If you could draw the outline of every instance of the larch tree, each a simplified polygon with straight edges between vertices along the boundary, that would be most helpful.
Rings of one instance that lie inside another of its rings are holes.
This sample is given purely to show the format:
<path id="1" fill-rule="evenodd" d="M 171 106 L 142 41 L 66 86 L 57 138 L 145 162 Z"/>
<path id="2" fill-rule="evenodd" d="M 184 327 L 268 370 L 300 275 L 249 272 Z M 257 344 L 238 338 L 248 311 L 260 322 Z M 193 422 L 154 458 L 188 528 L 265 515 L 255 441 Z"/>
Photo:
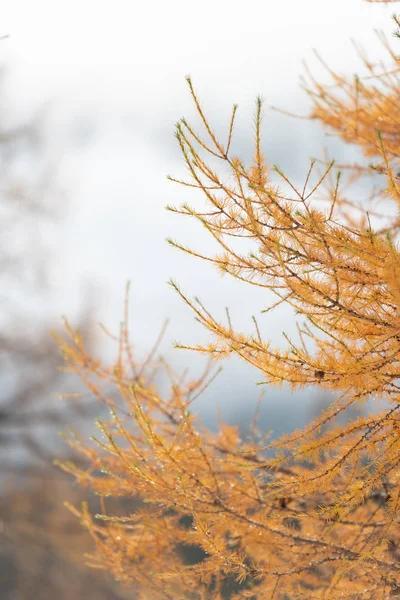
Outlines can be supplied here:
<path id="1" fill-rule="evenodd" d="M 88 563 L 111 571 L 118 580 L 133 583 L 138 599 L 237 598 L 266 599 L 382 599 L 400 596 L 400 541 L 399 518 L 400 492 L 400 258 L 398 239 L 400 224 L 400 111 L 400 60 L 383 37 L 392 64 L 384 69 L 361 54 L 368 72 L 366 77 L 347 78 L 330 70 L 331 84 L 322 86 L 310 75 L 305 86 L 313 105 L 311 116 L 348 143 L 357 145 L 371 163 L 346 165 L 338 172 L 333 162 L 311 161 L 303 186 L 296 186 L 279 167 L 268 164 L 261 150 L 262 100 L 256 101 L 254 153 L 251 165 L 230 154 L 237 106 L 233 108 L 225 142 L 217 138 L 188 76 L 187 83 L 205 132 L 198 134 L 184 118 L 176 125 L 176 137 L 189 174 L 188 181 L 169 179 L 200 190 L 208 206 L 202 210 L 188 204 L 168 209 L 200 221 L 221 249 L 211 257 L 169 239 L 176 248 L 212 263 L 222 273 L 273 292 L 277 300 L 266 309 L 272 311 L 281 303 L 289 304 L 298 316 L 298 336 L 282 350 L 263 338 L 254 318 L 254 336 L 236 330 L 229 319 L 220 323 L 198 300 L 190 300 L 175 282 L 170 283 L 212 336 L 212 343 L 200 346 L 183 346 L 220 360 L 235 353 L 262 373 L 263 382 L 273 385 L 288 383 L 292 390 L 313 385 L 336 393 L 336 400 L 306 427 L 272 441 L 260 433 L 251 440 L 241 440 L 237 428 L 220 423 L 217 434 L 206 430 L 189 408 L 213 376 L 209 370 L 195 382 L 182 379 L 152 353 L 141 365 L 136 362 L 129 339 L 127 309 L 121 330 L 116 361 L 110 368 L 90 355 L 80 334 L 67 325 L 68 339 L 57 338 L 69 369 L 76 372 L 95 396 L 110 407 L 110 420 L 98 422 L 100 434 L 94 445 L 72 435 L 68 442 L 86 458 L 86 467 L 63 463 L 62 468 L 73 474 L 79 484 L 90 487 L 102 498 L 103 514 L 91 515 L 86 508 L 73 508 L 94 539 L 97 548 Z M 376 183 L 368 196 L 353 201 L 342 182 L 350 183 L 373 174 Z M 140 508 L 118 516 L 108 509 L 106 497 L 141 498 Z M 170 377 L 170 394 L 160 395 L 153 378 L 156 368 L 164 368 Z M 373 400 L 375 411 L 349 420 L 343 418 L 349 408 Z M 183 550 L 196 547 L 202 550 L 199 559 L 189 561 Z M 241 252 L 236 238 L 246 238 L 251 251 Z M 118 394 L 103 393 L 103 382 L 111 383 Z M 224 176 L 216 165 L 224 166 Z"/>

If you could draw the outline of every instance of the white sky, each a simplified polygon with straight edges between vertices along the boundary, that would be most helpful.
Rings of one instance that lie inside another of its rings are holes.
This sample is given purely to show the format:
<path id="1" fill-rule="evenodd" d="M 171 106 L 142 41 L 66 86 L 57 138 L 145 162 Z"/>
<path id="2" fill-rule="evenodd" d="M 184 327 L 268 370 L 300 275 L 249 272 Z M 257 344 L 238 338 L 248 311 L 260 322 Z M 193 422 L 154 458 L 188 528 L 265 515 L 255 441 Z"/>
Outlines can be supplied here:
<path id="1" fill-rule="evenodd" d="M 189 343 L 203 341 L 206 335 L 193 325 L 193 315 L 165 283 L 172 276 L 190 296 L 197 295 L 222 318 L 226 304 L 230 307 L 232 319 L 237 326 L 252 332 L 251 317 L 264 307 L 260 292 L 220 277 L 207 266 L 168 247 L 163 239 L 168 235 L 206 250 L 209 242 L 195 224 L 164 211 L 164 206 L 189 200 L 187 191 L 167 181 L 166 175 L 183 176 L 182 165 L 173 134 L 174 122 L 183 115 L 193 121 L 194 112 L 183 76 L 190 74 L 208 115 L 224 132 L 232 103 L 239 102 L 238 144 L 249 149 L 255 95 L 264 95 L 267 105 L 274 104 L 293 112 L 307 112 L 307 99 L 298 87 L 303 58 L 321 76 L 321 70 L 311 50 L 316 47 L 328 64 L 343 73 L 353 74 L 361 68 L 349 38 L 364 44 L 372 58 L 386 56 L 372 29 L 384 29 L 391 38 L 393 6 L 367 4 L 361 0 L 291 0 L 203 1 L 198 3 L 178 0 L 152 2 L 88 0 L 2 0 L 1 5 L 0 34 L 11 36 L 0 43 L 4 62 L 9 66 L 7 94 L 15 114 L 25 115 L 51 100 L 50 129 L 57 151 L 61 151 L 60 176 L 71 197 L 64 230 L 55 249 L 58 264 L 54 315 L 73 314 L 79 302 L 80 284 L 86 280 L 100 290 L 95 310 L 100 321 L 115 327 L 122 316 L 122 300 L 126 279 L 132 279 L 132 316 L 134 337 L 142 348 L 151 344 L 165 318 L 171 317 L 170 338 Z M 265 110 L 264 139 L 268 161 L 280 163 L 294 178 L 307 171 L 308 155 L 318 153 L 322 138 L 315 127 Z M 288 312 L 261 325 L 264 334 L 279 342 L 281 330 L 291 331 L 293 320 Z M 194 363 L 186 354 L 173 359 L 181 364 Z M 249 370 L 234 371 L 249 380 Z"/>

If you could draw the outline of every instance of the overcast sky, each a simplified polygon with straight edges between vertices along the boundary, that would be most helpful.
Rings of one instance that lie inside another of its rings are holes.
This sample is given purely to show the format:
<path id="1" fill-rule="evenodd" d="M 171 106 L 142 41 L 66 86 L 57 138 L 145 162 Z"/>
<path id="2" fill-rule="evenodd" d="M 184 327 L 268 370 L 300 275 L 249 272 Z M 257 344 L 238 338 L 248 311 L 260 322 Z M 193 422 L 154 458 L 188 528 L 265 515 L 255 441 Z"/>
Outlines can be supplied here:
<path id="1" fill-rule="evenodd" d="M 122 301 L 126 279 L 132 279 L 131 297 L 133 337 L 143 349 L 151 343 L 167 316 L 171 320 L 166 349 L 174 338 L 192 344 L 208 337 L 194 323 L 192 314 L 165 282 L 172 276 L 189 295 L 198 295 L 217 316 L 224 316 L 224 307 L 229 305 L 233 323 L 243 330 L 252 331 L 251 314 L 258 315 L 265 304 L 263 293 L 221 277 L 208 266 L 167 246 L 164 240 L 168 235 L 206 251 L 211 243 L 195 223 L 164 211 L 165 205 L 197 199 L 188 191 L 166 180 L 167 173 L 179 178 L 185 175 L 173 132 L 175 122 L 182 116 L 195 121 L 195 114 L 183 76 L 190 74 L 209 118 L 218 130 L 225 133 L 232 103 L 240 103 L 236 147 L 249 155 L 251 149 L 254 100 L 259 93 L 265 98 L 264 147 L 268 162 L 279 163 L 294 180 L 300 180 L 307 171 L 309 155 L 317 155 L 323 142 L 340 152 L 340 148 L 324 138 L 317 125 L 291 119 L 268 109 L 271 104 L 293 112 L 307 113 L 308 100 L 299 87 L 303 59 L 320 78 L 326 77 L 311 50 L 316 47 L 328 64 L 343 73 L 354 74 L 362 69 L 350 40 L 351 36 L 365 46 L 373 59 L 386 56 L 372 29 L 384 29 L 389 37 L 394 27 L 390 18 L 394 6 L 374 5 L 358 0 L 311 0 L 203 1 L 199 3 L 177 0 L 155 2 L 80 0 L 2 0 L 0 35 L 11 36 L 0 43 L 4 62 L 8 67 L 6 94 L 15 115 L 22 118 L 50 102 L 48 126 L 59 161 L 59 178 L 69 192 L 69 206 L 55 251 L 58 265 L 54 280 L 57 290 L 54 302 L 54 315 L 73 315 L 79 305 L 82 281 L 99 290 L 94 310 L 98 319 L 115 328 L 122 317 Z M 280 344 L 282 330 L 292 331 L 294 320 L 289 310 L 268 321 L 259 320 L 263 334 Z M 239 403 L 243 384 L 263 377 L 235 364 L 222 382 L 236 375 L 232 404 Z M 194 362 L 183 352 L 173 360 L 180 365 Z"/>

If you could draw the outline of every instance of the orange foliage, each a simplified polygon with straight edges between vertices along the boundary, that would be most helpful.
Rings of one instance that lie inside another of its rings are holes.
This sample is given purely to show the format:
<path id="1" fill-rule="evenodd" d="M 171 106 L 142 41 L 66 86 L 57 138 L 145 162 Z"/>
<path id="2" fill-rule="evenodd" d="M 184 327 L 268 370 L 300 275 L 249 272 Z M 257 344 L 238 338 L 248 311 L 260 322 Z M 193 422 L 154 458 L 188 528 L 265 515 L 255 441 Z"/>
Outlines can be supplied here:
<path id="1" fill-rule="evenodd" d="M 221 424 L 217 434 L 205 430 L 189 409 L 193 400 L 209 382 L 209 370 L 198 381 L 186 383 L 163 364 L 171 380 L 170 396 L 162 397 L 153 382 L 154 351 L 141 367 L 134 361 L 128 337 L 126 315 L 116 362 L 110 369 L 88 355 L 81 337 L 68 326 L 70 341 L 58 339 L 69 368 L 77 372 L 92 392 L 110 408 L 110 420 L 98 422 L 101 436 L 93 447 L 71 437 L 70 444 L 87 457 L 87 469 L 64 463 L 63 468 L 101 496 L 140 497 L 144 507 L 120 518 L 104 513 L 93 518 L 86 509 L 77 512 L 96 542 L 96 553 L 90 558 L 93 565 L 111 570 L 118 579 L 135 583 L 140 599 L 227 598 L 227 581 L 237 580 L 230 593 L 236 598 L 270 599 L 299 598 L 388 598 L 400 595 L 399 532 L 400 474 L 400 255 L 398 245 L 400 186 L 397 172 L 400 146 L 398 97 L 400 93 L 399 60 L 387 44 L 393 66 L 384 72 L 364 58 L 369 76 L 349 80 L 330 71 L 335 86 L 323 86 L 311 79 L 307 88 L 313 103 L 312 117 L 377 161 L 369 169 L 364 165 L 343 166 L 350 182 L 368 173 L 376 178 L 379 187 L 361 204 L 350 200 L 331 161 L 315 176 L 316 161 L 312 161 L 302 188 L 296 187 L 277 166 L 268 165 L 261 151 L 261 99 L 256 103 L 254 156 L 251 166 L 229 154 L 237 107 L 233 109 L 226 143 L 217 140 L 188 77 L 188 86 L 207 135 L 203 140 L 183 118 L 177 125 L 176 134 L 191 180 L 178 183 L 200 189 L 209 204 L 203 213 L 187 204 L 170 210 L 198 219 L 222 248 L 211 258 L 171 240 L 172 244 L 188 253 L 211 261 L 222 272 L 275 293 L 278 303 L 287 302 L 306 321 L 298 327 L 298 342 L 290 340 L 283 351 L 260 337 L 257 322 L 254 336 L 246 335 L 215 319 L 199 301 L 191 301 L 173 281 L 172 285 L 212 335 L 214 342 L 192 349 L 219 359 L 235 353 L 262 372 L 266 384 L 289 383 L 293 390 L 311 384 L 337 393 L 337 400 L 306 428 L 276 440 L 241 441 L 237 429 Z M 372 398 L 376 400 L 377 412 L 342 423 L 346 408 Z M 203 549 L 201 560 L 189 563 L 182 550 L 195 546 Z M 246 237 L 253 245 L 251 252 L 241 253 L 235 244 L 236 237 Z M 206 159 L 219 160 L 230 174 L 224 180 Z M 378 208 L 383 199 L 393 204 L 395 216 L 385 216 Z M 114 394 L 104 392 L 95 377 L 112 385 Z M 278 183 L 291 187 L 291 194 L 282 192 Z"/>

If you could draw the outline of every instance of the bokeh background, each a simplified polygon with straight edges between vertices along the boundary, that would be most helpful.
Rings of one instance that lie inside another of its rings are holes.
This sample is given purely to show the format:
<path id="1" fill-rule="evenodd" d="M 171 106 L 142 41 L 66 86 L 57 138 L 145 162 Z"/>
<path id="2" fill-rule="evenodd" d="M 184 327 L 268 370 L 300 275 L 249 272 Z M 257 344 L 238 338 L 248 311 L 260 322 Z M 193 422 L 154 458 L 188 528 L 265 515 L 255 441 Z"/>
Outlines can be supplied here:
<path id="1" fill-rule="evenodd" d="M 311 156 L 321 157 L 323 149 L 339 162 L 352 161 L 357 153 L 322 131 L 318 123 L 294 119 L 268 108 L 272 105 L 300 115 L 308 115 L 311 105 L 299 82 L 304 60 L 317 79 L 325 82 L 328 76 L 312 50 L 316 48 L 328 65 L 345 75 L 364 71 L 350 38 L 363 45 L 374 62 L 387 57 L 374 29 L 382 29 L 391 37 L 391 7 L 350 0 L 328 3 L 315 0 L 247 1 L 168 2 L 7 0 L 0 5 L 0 159 L 0 254 L 1 268 L 0 325 L 0 597 L 5 600 L 90 598 L 97 600 L 134 597 L 134 591 L 124 589 L 85 566 L 82 554 L 91 547 L 89 539 L 63 505 L 65 499 L 79 503 L 83 494 L 51 464 L 54 456 L 66 456 L 67 450 L 57 433 L 67 424 L 87 434 L 100 409 L 95 402 L 70 403 L 57 398 L 57 392 L 73 391 L 74 381 L 56 369 L 62 362 L 48 330 L 62 330 L 61 314 L 80 327 L 94 352 L 112 358 L 114 350 L 96 325 L 99 321 L 116 333 L 123 315 L 124 284 L 131 279 L 130 309 L 131 337 L 139 356 L 149 350 L 167 318 L 170 322 L 160 351 L 175 369 L 200 373 L 205 362 L 192 353 L 171 348 L 174 339 L 190 345 L 209 338 L 166 282 L 172 276 L 189 296 L 197 295 L 212 313 L 223 318 L 227 305 L 235 328 L 253 332 L 252 315 L 256 315 L 262 335 L 281 345 L 283 330 L 290 335 L 295 330 L 295 318 L 290 309 L 282 309 L 269 317 L 260 314 L 270 299 L 261 291 L 220 275 L 203 262 L 178 252 L 165 243 L 167 235 L 206 252 L 213 246 L 198 224 L 166 211 L 165 205 L 201 200 L 195 192 L 168 181 L 166 175 L 185 179 L 185 170 L 173 132 L 175 123 L 182 115 L 195 124 L 199 124 L 184 77 L 190 74 L 207 116 L 218 133 L 225 137 L 233 102 L 239 106 L 233 150 L 249 161 L 252 151 L 254 101 L 260 93 L 265 99 L 263 146 L 268 163 L 279 165 L 296 185 L 303 182 Z M 232 358 L 213 384 L 195 403 L 207 426 L 215 427 L 218 406 L 224 419 L 245 429 L 256 406 L 262 374 Z M 297 394 L 266 388 L 260 412 L 260 425 L 277 435 L 303 425 L 332 399 L 313 388 Z"/>

